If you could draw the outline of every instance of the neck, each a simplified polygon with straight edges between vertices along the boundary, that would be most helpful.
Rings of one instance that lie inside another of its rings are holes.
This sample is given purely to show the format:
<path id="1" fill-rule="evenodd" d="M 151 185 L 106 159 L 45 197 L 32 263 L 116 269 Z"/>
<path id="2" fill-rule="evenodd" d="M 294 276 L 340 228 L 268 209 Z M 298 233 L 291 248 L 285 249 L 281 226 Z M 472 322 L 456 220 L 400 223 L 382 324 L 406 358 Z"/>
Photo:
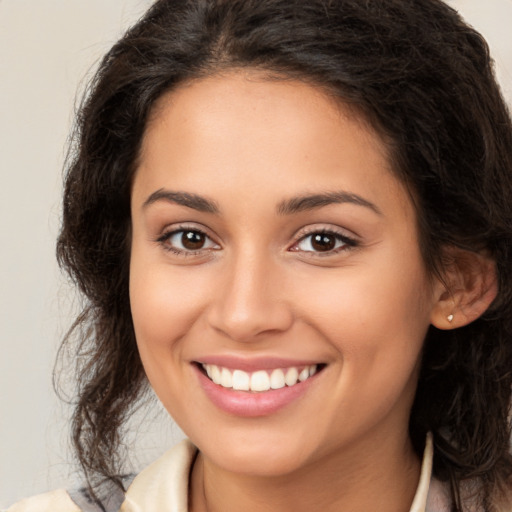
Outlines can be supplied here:
<path id="1" fill-rule="evenodd" d="M 366 512 L 377 508 L 381 512 L 409 512 L 419 479 L 420 463 L 407 437 L 403 442 L 381 442 L 364 450 L 357 446 L 335 452 L 290 474 L 275 476 L 270 476 L 235 474 L 217 466 L 200 452 L 191 474 L 190 512 L 233 512 L 241 510 L 248 512 L 281 512 L 285 511 L 302 512 L 317 510 L 328 512 L 347 510 L 354 512 Z"/>

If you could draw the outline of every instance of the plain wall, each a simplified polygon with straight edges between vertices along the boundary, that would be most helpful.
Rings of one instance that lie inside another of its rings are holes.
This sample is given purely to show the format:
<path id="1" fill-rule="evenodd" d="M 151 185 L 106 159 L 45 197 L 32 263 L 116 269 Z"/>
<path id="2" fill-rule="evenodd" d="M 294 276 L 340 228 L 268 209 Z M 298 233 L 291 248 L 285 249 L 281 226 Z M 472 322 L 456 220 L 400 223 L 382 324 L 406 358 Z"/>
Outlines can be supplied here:
<path id="1" fill-rule="evenodd" d="M 20 498 L 77 481 L 67 439 L 67 421 L 70 409 L 58 401 L 53 392 L 51 374 L 58 344 L 71 321 L 75 303 L 74 293 L 58 270 L 54 259 L 54 247 L 59 225 L 61 174 L 67 137 L 72 121 L 76 92 L 99 58 L 146 9 L 151 0 L 0 0 L 0 347 L 0 509 Z M 467 19 L 487 37 L 498 65 L 498 75 L 508 99 L 512 103 L 512 0 L 460 0 L 451 2 Z M 139 429 L 144 431 L 134 449 L 141 464 L 151 459 L 182 435 L 163 414 L 155 414 Z"/>

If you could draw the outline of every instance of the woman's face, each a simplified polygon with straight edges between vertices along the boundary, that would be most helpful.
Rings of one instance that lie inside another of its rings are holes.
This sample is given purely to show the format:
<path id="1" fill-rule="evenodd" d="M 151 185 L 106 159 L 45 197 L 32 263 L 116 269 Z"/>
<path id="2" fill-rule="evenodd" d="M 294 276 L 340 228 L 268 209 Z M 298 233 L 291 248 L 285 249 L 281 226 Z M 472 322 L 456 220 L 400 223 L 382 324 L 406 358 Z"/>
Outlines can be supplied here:
<path id="1" fill-rule="evenodd" d="M 130 292 L 133 320 L 140 354 L 151 385 L 172 416 L 210 462 L 229 471 L 257 475 L 281 475 L 333 457 L 349 463 L 398 443 L 407 444 L 407 424 L 417 380 L 420 354 L 435 300 L 420 254 L 415 213 L 407 192 L 393 175 L 383 142 L 368 126 L 312 86 L 292 81 L 267 81 L 255 74 L 234 73 L 195 81 L 170 93 L 157 104 L 147 128 L 133 188 Z"/>

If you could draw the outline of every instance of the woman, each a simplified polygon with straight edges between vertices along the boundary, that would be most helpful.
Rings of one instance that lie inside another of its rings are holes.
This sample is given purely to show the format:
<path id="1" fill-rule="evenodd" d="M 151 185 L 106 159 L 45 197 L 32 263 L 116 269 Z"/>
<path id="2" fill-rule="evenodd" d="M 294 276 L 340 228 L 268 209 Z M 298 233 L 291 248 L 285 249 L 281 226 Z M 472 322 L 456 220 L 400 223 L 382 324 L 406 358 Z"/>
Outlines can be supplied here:
<path id="1" fill-rule="evenodd" d="M 14 506 L 11 510 L 213 511 L 250 510 L 512 511 L 508 420 L 511 386 L 512 123 L 493 76 L 487 45 L 442 1 L 275 0 L 161 0 L 116 44 L 103 61 L 82 108 L 66 181 L 63 224 L 57 255 L 89 302 L 73 328 L 78 343 L 79 397 L 74 418 L 74 443 L 89 483 L 89 491 L 52 493 Z M 122 478 L 120 454 L 122 424 L 149 386 L 190 439 L 134 477 Z"/>

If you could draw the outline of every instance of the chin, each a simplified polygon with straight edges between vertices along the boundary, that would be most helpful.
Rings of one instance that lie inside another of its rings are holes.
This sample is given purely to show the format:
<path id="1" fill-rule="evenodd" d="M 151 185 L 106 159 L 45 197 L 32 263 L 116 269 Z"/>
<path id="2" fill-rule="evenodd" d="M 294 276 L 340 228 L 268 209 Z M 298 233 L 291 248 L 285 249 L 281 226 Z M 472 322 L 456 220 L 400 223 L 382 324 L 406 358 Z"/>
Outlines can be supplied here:
<path id="1" fill-rule="evenodd" d="M 275 477 L 287 475 L 295 471 L 309 462 L 311 458 L 309 451 L 313 454 L 315 450 L 310 450 L 305 442 L 306 434 L 290 436 L 293 430 L 287 429 L 283 432 L 257 424 L 251 429 L 224 429 L 220 434 L 215 432 L 210 436 L 205 436 L 203 431 L 199 436 L 190 435 L 191 440 L 197 446 L 204 456 L 217 466 L 226 471 L 238 474 L 265 477 Z"/>
<path id="2" fill-rule="evenodd" d="M 244 446 L 242 447 L 234 445 L 220 449 L 214 449 L 203 452 L 204 456 L 208 458 L 217 466 L 228 472 L 236 474 L 263 478 L 270 477 L 274 478 L 287 475 L 296 471 L 307 463 L 304 459 L 304 452 L 291 447 L 277 447 L 271 443 L 264 445 L 260 444 L 253 446 Z"/>

